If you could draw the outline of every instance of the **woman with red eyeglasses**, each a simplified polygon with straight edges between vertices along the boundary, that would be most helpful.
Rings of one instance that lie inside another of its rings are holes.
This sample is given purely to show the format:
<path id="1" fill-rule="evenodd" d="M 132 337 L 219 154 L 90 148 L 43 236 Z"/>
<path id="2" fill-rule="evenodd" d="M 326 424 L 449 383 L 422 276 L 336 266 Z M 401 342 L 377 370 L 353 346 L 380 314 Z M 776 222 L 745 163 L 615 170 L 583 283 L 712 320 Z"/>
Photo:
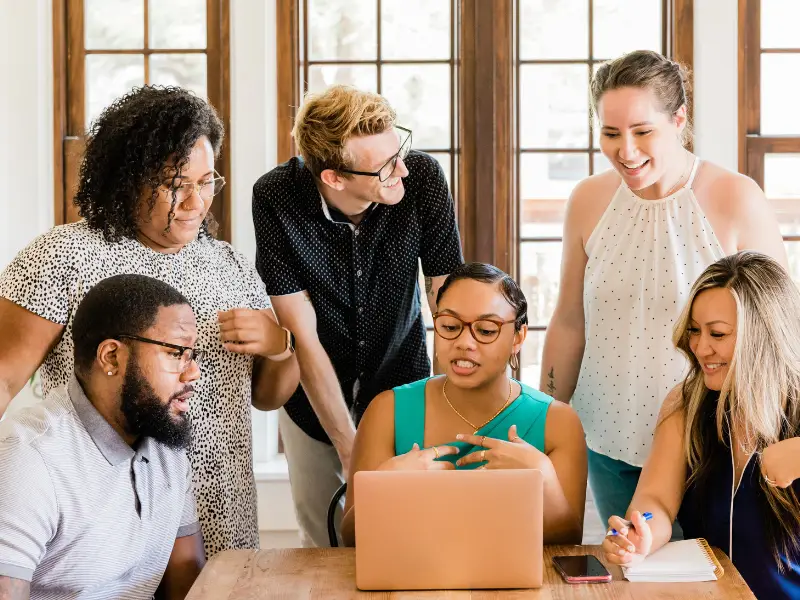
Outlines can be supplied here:
<path id="1" fill-rule="evenodd" d="M 509 377 L 508 366 L 517 367 L 520 353 L 527 331 L 527 301 L 514 279 L 494 266 L 474 262 L 456 268 L 439 289 L 434 319 L 436 358 L 444 374 L 382 392 L 370 403 L 357 430 L 350 472 L 342 530 L 343 542 L 353 546 L 355 517 L 352 478 L 360 470 L 497 469 L 539 469 L 544 477 L 544 543 L 581 543 L 588 466 L 583 429 L 573 408 Z"/>

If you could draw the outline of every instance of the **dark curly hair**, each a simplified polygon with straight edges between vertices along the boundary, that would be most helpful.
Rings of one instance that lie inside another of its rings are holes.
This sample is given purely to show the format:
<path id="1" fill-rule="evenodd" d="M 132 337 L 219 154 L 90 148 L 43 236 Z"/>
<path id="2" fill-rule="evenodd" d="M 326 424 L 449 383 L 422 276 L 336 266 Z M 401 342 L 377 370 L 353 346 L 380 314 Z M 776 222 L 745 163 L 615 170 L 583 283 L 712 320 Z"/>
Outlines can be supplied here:
<path id="1" fill-rule="evenodd" d="M 458 280 L 468 279 L 490 284 L 497 284 L 503 296 L 516 312 L 515 323 L 515 331 L 520 331 L 521 327 L 528 324 L 527 308 L 528 304 L 523 292 L 513 278 L 495 266 L 485 263 L 473 262 L 457 266 L 448 276 L 439 289 L 436 300 L 438 305 L 449 287 Z"/>
<path id="2" fill-rule="evenodd" d="M 142 191 L 147 185 L 153 189 L 149 204 L 150 212 L 155 207 L 158 186 L 164 181 L 167 161 L 172 159 L 179 175 L 188 161 L 189 155 L 197 140 L 203 136 L 208 138 L 217 158 L 224 136 L 223 125 L 213 107 L 189 91 L 178 87 L 145 86 L 134 89 L 108 106 L 92 124 L 87 136 L 86 146 L 80 169 L 79 185 L 74 201 L 81 215 L 92 229 L 100 230 L 108 242 L 118 242 L 122 237 L 135 238 L 137 229 L 137 211 Z M 217 225 L 210 210 L 200 228 L 200 236 L 214 236 Z M 173 192 L 167 231 L 174 215 L 176 196 Z"/>

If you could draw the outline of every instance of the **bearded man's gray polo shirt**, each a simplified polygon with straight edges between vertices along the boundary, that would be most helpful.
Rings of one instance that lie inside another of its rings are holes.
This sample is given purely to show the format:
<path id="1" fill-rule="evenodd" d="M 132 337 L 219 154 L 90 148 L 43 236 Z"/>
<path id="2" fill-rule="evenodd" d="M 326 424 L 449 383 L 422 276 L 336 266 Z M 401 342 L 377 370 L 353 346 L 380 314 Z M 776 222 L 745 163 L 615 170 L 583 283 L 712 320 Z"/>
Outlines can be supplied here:
<path id="1" fill-rule="evenodd" d="M 0 423 L 0 575 L 31 581 L 31 600 L 44 599 L 149 599 L 160 583 L 176 539 L 200 531 L 192 490 L 188 460 L 185 451 L 172 449 L 150 438 L 143 438 L 134 451 L 90 403 L 74 376 L 67 387 L 57 389 L 38 405 L 14 414 Z"/>

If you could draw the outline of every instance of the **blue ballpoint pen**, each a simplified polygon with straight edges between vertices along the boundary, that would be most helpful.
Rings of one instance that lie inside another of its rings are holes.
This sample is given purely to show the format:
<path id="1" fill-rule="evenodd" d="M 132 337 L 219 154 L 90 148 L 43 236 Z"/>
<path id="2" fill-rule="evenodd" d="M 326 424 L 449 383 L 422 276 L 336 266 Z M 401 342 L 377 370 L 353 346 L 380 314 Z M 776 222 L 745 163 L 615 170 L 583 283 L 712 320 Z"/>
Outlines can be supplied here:
<path id="1" fill-rule="evenodd" d="M 614 536 L 618 535 L 617 529 L 611 528 L 606 534 L 606 536 Z M 652 519 L 653 515 L 649 512 L 644 512 L 646 513 L 641 514 L 645 521 Z M 624 521 L 628 527 L 632 527 L 634 525 L 629 521 Z"/>

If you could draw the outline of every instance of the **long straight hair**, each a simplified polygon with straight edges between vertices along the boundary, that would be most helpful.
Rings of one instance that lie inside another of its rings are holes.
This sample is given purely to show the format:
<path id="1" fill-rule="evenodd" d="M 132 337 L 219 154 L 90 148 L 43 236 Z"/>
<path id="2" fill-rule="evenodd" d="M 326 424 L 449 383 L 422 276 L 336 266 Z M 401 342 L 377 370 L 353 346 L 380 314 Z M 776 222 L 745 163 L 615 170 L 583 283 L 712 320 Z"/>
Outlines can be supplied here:
<path id="1" fill-rule="evenodd" d="M 755 440 L 756 459 L 760 461 L 760 450 L 777 442 L 800 434 L 800 292 L 786 271 L 772 259 L 756 252 L 746 251 L 722 259 L 707 268 L 692 287 L 689 300 L 674 328 L 673 343 L 689 360 L 690 370 L 682 386 L 682 393 L 677 408 L 685 413 L 684 449 L 691 473 L 688 483 L 702 487 L 714 467 L 714 448 L 729 444 L 733 432 L 744 433 L 746 440 Z M 737 310 L 735 350 L 728 374 L 718 395 L 705 387 L 701 364 L 691 350 L 688 333 L 693 303 L 701 292 L 715 288 L 728 289 L 735 301 Z M 760 478 L 763 495 L 771 514 L 767 521 L 767 530 L 779 568 L 784 566 L 779 556 L 800 556 L 800 501 L 790 485 L 786 490 L 771 486 Z"/>

